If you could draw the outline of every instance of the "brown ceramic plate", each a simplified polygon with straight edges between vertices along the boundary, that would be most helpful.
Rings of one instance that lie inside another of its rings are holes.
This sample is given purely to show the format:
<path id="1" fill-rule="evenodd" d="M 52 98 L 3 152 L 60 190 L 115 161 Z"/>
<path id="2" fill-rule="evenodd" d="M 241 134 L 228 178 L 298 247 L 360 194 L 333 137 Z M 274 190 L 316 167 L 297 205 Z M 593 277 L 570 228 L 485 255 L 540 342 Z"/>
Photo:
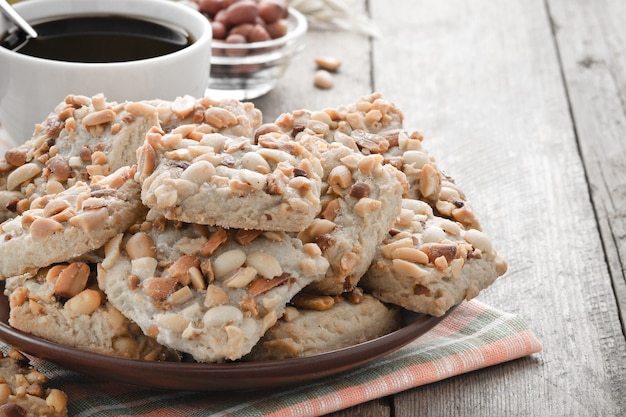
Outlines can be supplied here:
<path id="1" fill-rule="evenodd" d="M 104 378 L 152 388 L 194 391 L 230 391 L 259 390 L 288 385 L 296 385 L 337 374 L 363 365 L 398 349 L 424 334 L 440 322 L 445 317 L 436 317 L 406 312 L 406 325 L 397 331 L 376 339 L 350 347 L 308 357 L 273 361 L 239 362 L 216 364 L 157 362 L 136 360 L 107 356 L 60 345 L 31 335 L 12 328 L 8 323 L 9 311 L 8 299 L 4 294 L 4 282 L 0 286 L 0 339 L 26 353 L 52 362 L 71 370 L 97 378 Z"/>

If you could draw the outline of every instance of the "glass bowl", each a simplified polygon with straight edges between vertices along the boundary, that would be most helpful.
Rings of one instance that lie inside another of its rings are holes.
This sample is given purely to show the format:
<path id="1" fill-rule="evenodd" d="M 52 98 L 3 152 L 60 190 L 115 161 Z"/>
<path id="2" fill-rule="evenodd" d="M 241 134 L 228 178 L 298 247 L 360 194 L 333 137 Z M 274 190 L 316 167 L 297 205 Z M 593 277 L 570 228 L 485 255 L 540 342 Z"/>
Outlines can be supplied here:
<path id="1" fill-rule="evenodd" d="M 305 16 L 293 8 L 289 8 L 287 20 L 288 29 L 287 34 L 279 38 L 266 41 L 250 43 L 232 44 L 216 40 L 212 40 L 212 51 L 210 73 L 207 92 L 207 96 L 214 98 L 232 98 L 240 100 L 247 100 L 259 97 L 267 93 L 274 88 L 296 55 L 303 50 L 308 24 Z"/>

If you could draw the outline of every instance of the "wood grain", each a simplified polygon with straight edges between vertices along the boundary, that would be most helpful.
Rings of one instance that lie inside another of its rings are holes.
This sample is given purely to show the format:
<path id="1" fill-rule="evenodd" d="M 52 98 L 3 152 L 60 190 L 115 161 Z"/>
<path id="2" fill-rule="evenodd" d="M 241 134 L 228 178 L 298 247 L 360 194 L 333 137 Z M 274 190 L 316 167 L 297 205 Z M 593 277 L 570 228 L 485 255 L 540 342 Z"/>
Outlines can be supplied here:
<path id="1" fill-rule="evenodd" d="M 559 50 L 563 72 L 567 87 L 579 145 L 587 174 L 592 198 L 609 264 L 609 269 L 621 312 L 626 311 L 626 275 L 624 267 L 626 260 L 626 140 L 626 57 L 623 52 L 626 41 L 626 3 L 616 1 L 598 1 L 592 2 L 555 0 L 548 3 Z"/>
<path id="2" fill-rule="evenodd" d="M 508 410 L 517 410 L 516 415 L 619 415 L 624 413 L 624 374 L 625 353 L 617 306 L 578 148 L 577 138 L 547 9 L 542 1 L 482 1 L 431 1 L 403 2 L 398 0 L 384 3 L 372 2 L 372 14 L 386 36 L 374 43 L 374 87 L 396 102 L 406 113 L 408 126 L 420 128 L 427 138 L 425 143 L 442 165 L 469 194 L 486 230 L 509 263 L 509 273 L 480 296 L 483 301 L 526 318 L 544 344 L 544 351 L 536 357 L 481 371 L 396 396 L 395 415 L 458 415 L 503 415 Z M 438 397 L 437 407 L 424 407 Z"/>

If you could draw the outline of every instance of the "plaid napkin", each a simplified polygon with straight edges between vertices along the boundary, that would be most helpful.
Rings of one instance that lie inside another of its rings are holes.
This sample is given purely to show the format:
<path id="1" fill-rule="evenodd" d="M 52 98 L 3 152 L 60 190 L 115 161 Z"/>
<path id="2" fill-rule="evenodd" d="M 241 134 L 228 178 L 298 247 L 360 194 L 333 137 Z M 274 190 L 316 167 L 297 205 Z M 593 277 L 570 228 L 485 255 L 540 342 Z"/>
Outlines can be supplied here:
<path id="1" fill-rule="evenodd" d="M 399 350 L 362 367 L 329 378 L 276 392 L 246 393 L 221 393 L 181 392 L 152 390 L 113 382 L 102 382 L 72 372 L 50 363 L 38 360 L 33 361 L 49 378 L 49 386 L 63 389 L 69 396 L 68 410 L 71 417 L 102 416 L 142 416 L 146 417 L 189 416 L 292 416 L 296 417 L 317 416 L 343 409 L 374 399 L 478 369 L 540 352 L 541 344 L 523 320 L 514 315 L 500 311 L 476 300 L 462 304 L 431 331 Z"/>

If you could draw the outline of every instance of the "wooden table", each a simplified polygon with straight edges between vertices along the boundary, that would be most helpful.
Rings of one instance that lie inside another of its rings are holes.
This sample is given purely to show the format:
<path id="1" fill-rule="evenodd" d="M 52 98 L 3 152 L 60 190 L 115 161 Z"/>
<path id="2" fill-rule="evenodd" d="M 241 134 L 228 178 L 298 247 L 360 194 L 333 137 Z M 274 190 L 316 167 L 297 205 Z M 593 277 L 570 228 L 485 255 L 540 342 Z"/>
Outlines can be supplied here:
<path id="1" fill-rule="evenodd" d="M 332 417 L 365 416 L 626 416 L 626 345 L 621 317 L 626 311 L 626 19 L 626 2 L 619 0 L 349 0 L 356 13 L 368 13 L 382 36 L 372 39 L 351 31 L 310 31 L 306 50 L 298 56 L 275 90 L 254 102 L 271 122 L 280 112 L 301 108 L 317 109 L 353 102 L 357 97 L 377 90 L 404 110 L 407 128 L 421 130 L 426 137 L 425 146 L 469 196 L 485 230 L 509 265 L 509 272 L 481 294 L 478 299 L 526 319 L 545 347 L 539 354 L 413 389 L 335 413 Z M 341 58 L 343 63 L 332 90 L 320 90 L 313 87 L 314 57 L 325 55 Z"/>
<path id="2" fill-rule="evenodd" d="M 307 46 L 276 89 L 256 102 L 270 121 L 280 112 L 297 108 L 318 109 L 354 101 L 357 97 L 377 90 L 404 110 L 407 128 L 421 130 L 426 138 L 424 145 L 470 197 L 486 232 L 509 264 L 509 272 L 479 296 L 480 300 L 526 319 L 545 347 L 541 354 L 424 386 L 333 414 L 337 416 L 626 416 L 626 345 L 621 317 L 626 311 L 626 2 L 619 0 L 446 0 L 354 0 L 357 11 L 367 10 L 382 36 L 373 40 L 353 32 L 309 32 Z M 343 64 L 331 91 L 313 88 L 314 56 L 327 55 L 342 58 Z"/>

